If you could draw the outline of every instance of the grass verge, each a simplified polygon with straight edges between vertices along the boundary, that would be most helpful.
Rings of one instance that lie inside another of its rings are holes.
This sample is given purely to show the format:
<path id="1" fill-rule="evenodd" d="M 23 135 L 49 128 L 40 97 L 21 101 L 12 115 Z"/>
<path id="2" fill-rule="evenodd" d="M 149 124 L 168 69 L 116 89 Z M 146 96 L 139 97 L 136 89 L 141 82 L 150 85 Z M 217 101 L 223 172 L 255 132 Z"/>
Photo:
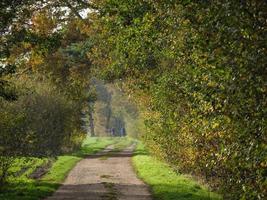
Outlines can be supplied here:
<path id="1" fill-rule="evenodd" d="M 56 160 L 47 174 L 39 180 L 36 180 L 28 178 L 28 175 L 33 172 L 35 168 L 39 166 L 43 163 L 47 161 L 47 158 L 42 159 L 38 158 L 34 158 L 26 162 L 22 159 L 18 159 L 13 167 L 13 172 L 17 172 L 24 171 L 16 177 L 9 180 L 9 184 L 0 191 L 0 200 L 34 200 L 41 199 L 52 194 L 60 185 L 62 183 L 69 172 L 76 164 L 79 161 L 84 158 L 84 156 L 92 154 L 102 150 L 109 145 L 118 143 L 121 140 L 118 138 L 104 138 L 87 138 L 79 151 L 69 155 L 58 156 Z M 21 169 L 25 168 L 25 170 Z"/>
<path id="2" fill-rule="evenodd" d="M 151 187 L 153 197 L 157 200 L 218 200 L 222 198 L 217 194 L 209 191 L 208 188 L 199 184 L 191 178 L 187 176 L 175 173 L 167 164 L 156 159 L 152 156 L 148 154 L 143 144 L 139 143 L 135 151 L 135 155 L 132 160 L 135 169 L 139 177 L 146 183 Z"/>

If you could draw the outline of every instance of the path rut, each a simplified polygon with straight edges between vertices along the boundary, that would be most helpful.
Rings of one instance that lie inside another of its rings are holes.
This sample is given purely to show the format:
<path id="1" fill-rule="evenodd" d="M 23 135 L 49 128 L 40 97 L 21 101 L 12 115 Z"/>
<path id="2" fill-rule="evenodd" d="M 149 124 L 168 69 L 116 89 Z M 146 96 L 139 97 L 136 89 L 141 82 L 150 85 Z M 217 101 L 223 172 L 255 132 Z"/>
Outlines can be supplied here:
<path id="1" fill-rule="evenodd" d="M 94 155 L 89 156 L 78 163 L 69 174 L 62 186 L 50 197 L 45 200 L 69 200 L 73 199 L 78 200 L 152 200 L 148 187 L 140 180 L 136 176 L 131 164 L 131 159 L 134 147 L 133 145 L 120 152 L 112 152 L 112 145 L 103 151 Z"/>

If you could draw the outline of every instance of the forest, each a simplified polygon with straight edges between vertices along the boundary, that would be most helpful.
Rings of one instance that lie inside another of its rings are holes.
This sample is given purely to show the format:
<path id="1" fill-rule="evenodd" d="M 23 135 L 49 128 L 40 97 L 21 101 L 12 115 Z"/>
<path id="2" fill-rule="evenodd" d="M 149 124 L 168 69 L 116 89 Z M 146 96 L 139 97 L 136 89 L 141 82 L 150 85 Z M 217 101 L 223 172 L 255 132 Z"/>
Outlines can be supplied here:
<path id="1" fill-rule="evenodd" d="M 262 200 L 267 198 L 267 42 L 267 2 L 263 0 L 209 0 L 203 1 L 187 0 L 27 0 L 1 0 L 0 7 L 0 188 L 9 183 L 10 169 L 19 157 L 33 157 L 37 158 L 54 157 L 79 149 L 88 132 L 83 127 L 84 122 L 81 116 L 87 116 L 96 122 L 103 123 L 103 126 L 95 126 L 93 134 L 104 133 L 116 123 L 133 131 L 130 135 L 141 140 L 158 159 L 166 161 L 178 173 L 186 173 L 201 179 L 226 199 L 237 200 Z M 114 114 L 104 120 L 100 113 L 108 115 L 110 105 L 118 108 Z M 124 93 L 133 104 L 128 105 L 119 94 Z M 114 102 L 109 98 L 114 93 Z M 102 90 L 102 96 L 96 92 Z M 123 104 L 123 110 L 118 109 Z"/>

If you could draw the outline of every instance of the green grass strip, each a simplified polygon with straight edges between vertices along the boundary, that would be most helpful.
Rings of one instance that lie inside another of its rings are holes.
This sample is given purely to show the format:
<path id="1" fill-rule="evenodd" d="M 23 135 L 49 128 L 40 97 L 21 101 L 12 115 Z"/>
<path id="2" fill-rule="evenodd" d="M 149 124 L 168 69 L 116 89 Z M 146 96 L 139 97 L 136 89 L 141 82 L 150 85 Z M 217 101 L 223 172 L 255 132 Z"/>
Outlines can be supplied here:
<path id="1" fill-rule="evenodd" d="M 150 186 L 153 196 L 157 200 L 218 200 L 222 198 L 219 195 L 209 191 L 206 187 L 199 184 L 191 178 L 187 176 L 175 173 L 174 170 L 165 163 L 154 158 L 153 156 L 149 155 L 144 146 L 140 142 L 135 151 L 135 155 L 133 158 L 133 164 L 136 171 L 139 177 L 146 183 Z"/>

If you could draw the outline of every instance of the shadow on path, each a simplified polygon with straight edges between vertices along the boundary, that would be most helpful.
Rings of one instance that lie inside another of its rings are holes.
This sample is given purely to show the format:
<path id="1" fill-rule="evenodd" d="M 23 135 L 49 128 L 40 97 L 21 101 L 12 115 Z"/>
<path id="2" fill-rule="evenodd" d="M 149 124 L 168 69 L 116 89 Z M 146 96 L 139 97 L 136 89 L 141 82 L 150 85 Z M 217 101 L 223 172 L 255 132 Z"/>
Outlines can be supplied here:
<path id="1" fill-rule="evenodd" d="M 64 188 L 63 188 L 58 191 L 56 196 L 48 198 L 50 200 L 105 200 L 118 200 L 122 199 L 127 200 L 145 200 L 150 199 L 150 194 L 144 193 L 143 191 L 147 188 L 143 185 L 136 185 L 116 184 L 107 182 L 104 182 L 100 183 L 93 184 L 75 185 L 65 185 Z"/>
<path id="2" fill-rule="evenodd" d="M 137 155 L 147 155 L 147 153 L 143 151 L 133 153 L 132 150 L 125 149 L 127 150 L 121 151 L 112 150 L 105 152 L 101 152 L 93 155 L 89 155 L 85 157 L 85 159 L 100 158 L 106 156 L 111 158 L 114 157 L 114 158 L 119 157 L 121 158 L 126 157 L 131 157 Z"/>

